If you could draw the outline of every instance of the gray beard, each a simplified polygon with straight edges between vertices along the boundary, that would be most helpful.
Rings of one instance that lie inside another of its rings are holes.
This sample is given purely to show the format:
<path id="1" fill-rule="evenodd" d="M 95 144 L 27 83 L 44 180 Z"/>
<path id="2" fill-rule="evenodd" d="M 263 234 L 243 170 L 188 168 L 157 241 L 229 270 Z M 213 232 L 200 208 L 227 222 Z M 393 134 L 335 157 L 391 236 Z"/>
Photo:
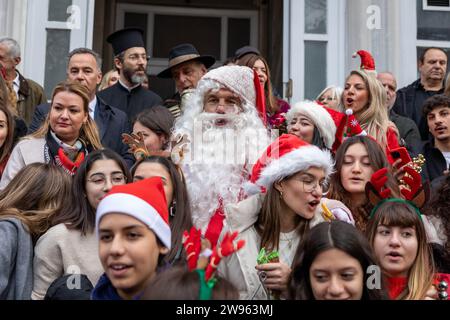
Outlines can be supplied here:
<path id="1" fill-rule="evenodd" d="M 127 81 L 134 85 L 142 84 L 145 79 L 145 75 L 140 76 L 135 73 L 136 72 L 128 68 L 124 68 L 122 71 L 124 76 Z"/>

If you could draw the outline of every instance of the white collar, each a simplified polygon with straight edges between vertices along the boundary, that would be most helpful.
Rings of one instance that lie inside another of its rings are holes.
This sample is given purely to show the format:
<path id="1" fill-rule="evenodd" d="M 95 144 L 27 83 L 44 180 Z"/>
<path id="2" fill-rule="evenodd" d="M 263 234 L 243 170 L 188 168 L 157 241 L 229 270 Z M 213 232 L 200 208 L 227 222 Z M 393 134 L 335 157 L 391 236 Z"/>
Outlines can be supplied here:
<path id="1" fill-rule="evenodd" d="M 138 84 L 132 87 L 129 87 L 124 84 L 121 80 L 120 78 L 119 81 L 120 85 L 121 85 L 126 89 L 131 92 L 134 88 L 136 88 L 142 84 Z"/>
<path id="2" fill-rule="evenodd" d="M 90 101 L 89 105 L 88 109 L 89 107 L 89 113 L 92 119 L 94 119 L 95 111 L 96 110 L 97 98 L 98 97 L 94 96 L 94 99 Z"/>

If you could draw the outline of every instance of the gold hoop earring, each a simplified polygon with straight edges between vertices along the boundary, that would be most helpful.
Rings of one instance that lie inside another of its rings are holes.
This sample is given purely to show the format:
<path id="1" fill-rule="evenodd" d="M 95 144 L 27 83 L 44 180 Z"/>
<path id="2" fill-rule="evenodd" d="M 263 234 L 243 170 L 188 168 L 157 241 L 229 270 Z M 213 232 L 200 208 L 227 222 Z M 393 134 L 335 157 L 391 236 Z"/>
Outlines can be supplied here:
<path id="1" fill-rule="evenodd" d="M 284 192 L 280 191 L 280 199 L 283 199 L 283 193 Z"/>

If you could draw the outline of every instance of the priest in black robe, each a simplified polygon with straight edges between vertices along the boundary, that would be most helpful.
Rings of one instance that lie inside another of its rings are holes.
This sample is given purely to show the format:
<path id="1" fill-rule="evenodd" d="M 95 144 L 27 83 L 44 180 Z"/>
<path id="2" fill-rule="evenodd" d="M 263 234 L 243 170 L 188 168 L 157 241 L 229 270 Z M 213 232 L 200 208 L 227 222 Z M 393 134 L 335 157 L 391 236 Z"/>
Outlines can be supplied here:
<path id="1" fill-rule="evenodd" d="M 125 112 L 132 123 L 137 115 L 144 110 L 152 107 L 156 105 L 161 105 L 162 101 L 161 97 L 152 91 L 143 87 L 142 83 L 146 77 L 146 73 L 148 58 L 143 38 L 143 30 L 136 28 L 127 28 L 115 32 L 108 37 L 107 41 L 112 44 L 113 49 L 115 56 L 114 61 L 115 65 L 119 72 L 120 78 L 116 84 L 106 89 L 99 92 L 98 96 L 108 104 Z"/>

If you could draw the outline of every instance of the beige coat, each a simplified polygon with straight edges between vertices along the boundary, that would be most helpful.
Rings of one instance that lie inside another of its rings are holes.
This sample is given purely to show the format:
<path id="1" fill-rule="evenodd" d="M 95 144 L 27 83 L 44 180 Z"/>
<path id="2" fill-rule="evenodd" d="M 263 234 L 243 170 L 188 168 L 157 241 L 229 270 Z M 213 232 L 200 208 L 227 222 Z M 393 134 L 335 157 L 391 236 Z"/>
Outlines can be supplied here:
<path id="1" fill-rule="evenodd" d="M 245 240 L 245 246 L 235 254 L 222 260 L 218 269 L 219 275 L 225 278 L 233 284 L 239 291 L 241 300 L 247 300 L 251 299 L 258 300 L 266 300 L 268 298 L 259 280 L 257 272 L 255 268 L 258 254 L 260 250 L 260 237 L 257 233 L 254 226 L 261 208 L 264 197 L 263 195 L 255 195 L 239 203 L 225 206 L 225 217 L 224 226 L 220 238 L 222 238 L 226 232 L 234 231 L 238 231 L 239 235 L 236 241 L 241 239 Z M 350 210 L 345 205 L 338 201 L 323 198 L 321 201 L 326 203 L 330 210 L 339 208 L 344 210 L 351 215 Z M 322 215 L 322 210 L 319 205 L 315 214 L 310 223 L 310 228 L 325 221 Z M 292 249 L 297 251 L 297 248 Z"/>
<path id="2" fill-rule="evenodd" d="M 85 274 L 94 286 L 95 286 L 103 272 L 103 270 L 98 253 L 98 241 L 95 233 L 88 234 L 84 237 L 79 230 L 70 230 L 63 224 L 59 224 L 49 229 L 44 235 L 42 235 L 39 239 L 35 247 L 35 253 L 33 265 L 33 290 L 31 296 L 33 300 L 42 300 L 52 282 L 58 278 L 66 274 Z"/>
<path id="3" fill-rule="evenodd" d="M 0 190 L 3 190 L 21 169 L 27 165 L 34 163 L 45 163 L 44 148 L 46 141 L 44 138 L 30 138 L 30 137 L 22 140 L 15 146 L 7 163 L 0 182 Z"/>

